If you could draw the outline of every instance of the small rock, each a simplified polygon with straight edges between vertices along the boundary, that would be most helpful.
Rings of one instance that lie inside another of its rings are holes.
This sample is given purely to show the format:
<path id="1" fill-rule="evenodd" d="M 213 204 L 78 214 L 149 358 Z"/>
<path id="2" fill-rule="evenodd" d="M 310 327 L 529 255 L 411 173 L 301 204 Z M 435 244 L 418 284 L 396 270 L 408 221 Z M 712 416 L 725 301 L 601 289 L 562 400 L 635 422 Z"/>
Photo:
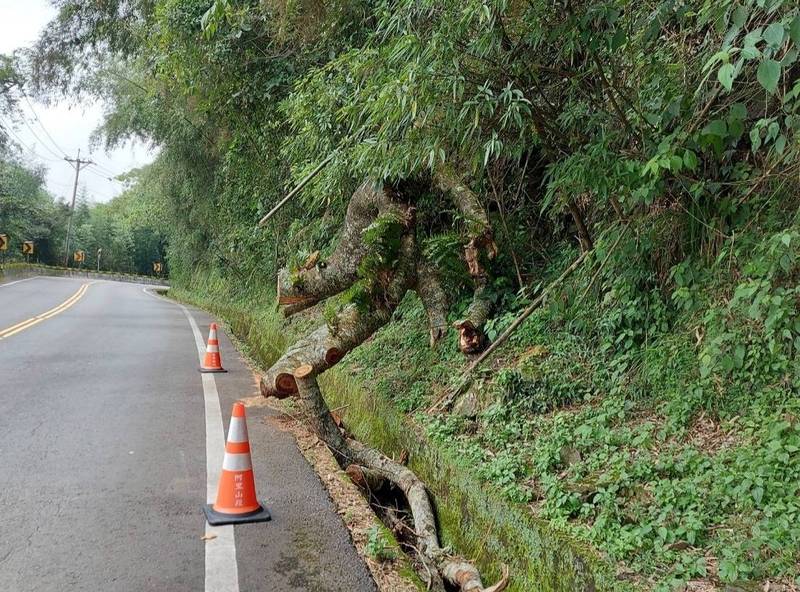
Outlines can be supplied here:
<path id="1" fill-rule="evenodd" d="M 476 393 L 471 389 L 460 398 L 456 403 L 453 409 L 453 412 L 458 415 L 467 418 L 474 418 L 478 415 L 479 409 L 479 401 Z"/>
<path id="2" fill-rule="evenodd" d="M 582 461 L 582 456 L 579 450 L 573 447 L 569 446 L 563 446 L 559 452 L 560 461 L 563 466 L 568 467 L 572 465 Z"/>

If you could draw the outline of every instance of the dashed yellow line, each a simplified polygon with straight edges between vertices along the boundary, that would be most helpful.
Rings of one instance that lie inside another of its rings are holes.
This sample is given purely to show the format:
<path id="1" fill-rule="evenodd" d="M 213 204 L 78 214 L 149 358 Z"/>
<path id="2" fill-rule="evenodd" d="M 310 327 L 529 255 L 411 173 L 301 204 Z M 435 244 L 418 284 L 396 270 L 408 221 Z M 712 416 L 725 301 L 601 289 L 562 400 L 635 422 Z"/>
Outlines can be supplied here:
<path id="1" fill-rule="evenodd" d="M 0 340 L 7 338 L 61 313 L 68 309 L 80 300 L 93 282 L 89 282 L 82 285 L 75 293 L 62 303 L 55 307 L 45 312 L 30 318 L 0 331 Z"/>

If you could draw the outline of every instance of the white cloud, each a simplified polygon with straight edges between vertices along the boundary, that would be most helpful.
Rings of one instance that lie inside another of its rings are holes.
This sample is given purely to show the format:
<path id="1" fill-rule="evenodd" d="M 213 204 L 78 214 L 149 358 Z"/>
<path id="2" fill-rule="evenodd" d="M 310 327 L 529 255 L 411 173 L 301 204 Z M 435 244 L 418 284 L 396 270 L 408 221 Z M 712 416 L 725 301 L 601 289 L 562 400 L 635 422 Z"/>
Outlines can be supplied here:
<path id="1" fill-rule="evenodd" d="M 65 102 L 48 106 L 35 103 L 28 105 L 24 99 L 20 104 L 25 121 L 17 126 L 15 133 L 28 149 L 26 153 L 31 159 L 48 167 L 47 186 L 53 194 L 67 198 L 71 197 L 74 178 L 74 168 L 63 160 L 64 155 L 75 159 L 79 148 L 83 159 L 88 158 L 97 163 L 81 171 L 79 186 L 85 187 L 92 201 L 105 202 L 122 192 L 125 186 L 107 178 L 150 163 L 156 155 L 140 142 L 133 142 L 107 153 L 101 149 L 90 150 L 89 140 L 91 133 L 102 123 L 103 109 L 99 103 L 72 105 Z M 56 10 L 45 0 L 0 0 L 0 53 L 11 54 L 15 49 L 32 44 L 49 20 L 55 16 Z"/>

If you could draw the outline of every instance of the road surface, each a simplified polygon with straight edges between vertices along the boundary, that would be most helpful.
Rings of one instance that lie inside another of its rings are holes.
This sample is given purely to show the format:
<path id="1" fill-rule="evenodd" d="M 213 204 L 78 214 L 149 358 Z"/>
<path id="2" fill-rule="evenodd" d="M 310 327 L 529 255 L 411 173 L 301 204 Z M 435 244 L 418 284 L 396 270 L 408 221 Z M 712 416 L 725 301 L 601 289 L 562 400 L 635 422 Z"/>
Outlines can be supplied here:
<path id="1" fill-rule="evenodd" d="M 272 522 L 208 530 L 201 511 L 214 470 L 215 443 L 221 443 L 233 400 L 257 394 L 252 374 L 239 358 L 224 332 L 220 330 L 220 348 L 227 373 L 201 380 L 194 320 L 205 340 L 210 317 L 147 293 L 142 285 L 62 278 L 36 278 L 0 286 L 0 591 L 199 591 L 374 592 L 375 586 L 318 479 L 299 452 L 291 436 L 263 420 L 270 412 L 263 408 L 248 408 L 248 421 L 258 495 L 273 513 Z"/>

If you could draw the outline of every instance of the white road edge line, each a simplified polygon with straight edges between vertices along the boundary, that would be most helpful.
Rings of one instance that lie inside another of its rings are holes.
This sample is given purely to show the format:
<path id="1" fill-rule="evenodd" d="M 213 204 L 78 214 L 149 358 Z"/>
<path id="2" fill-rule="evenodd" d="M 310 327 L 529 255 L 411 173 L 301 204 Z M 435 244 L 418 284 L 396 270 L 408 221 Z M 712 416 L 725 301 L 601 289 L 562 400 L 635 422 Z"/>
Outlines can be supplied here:
<path id="1" fill-rule="evenodd" d="M 234 531 L 234 527 L 230 525 L 215 527 L 206 524 L 205 537 L 213 536 L 217 537 L 205 541 L 205 592 L 239 592 L 238 575 Z M 207 503 L 214 503 L 224 456 L 225 443 L 220 401 L 213 374 L 201 373 L 204 395 L 206 430 L 206 439 Z M 153 293 L 147 288 L 143 288 L 143 292 L 155 298 L 166 301 L 177 306 L 182 310 L 188 321 L 194 336 L 200 363 L 205 353 L 205 344 L 197 324 L 188 309 L 179 303 L 164 298 Z"/>
<path id="2" fill-rule="evenodd" d="M 5 283 L 0 284 L 0 288 L 8 286 L 30 280 L 35 279 L 41 276 L 33 276 L 35 277 L 31 277 L 13 281 Z"/>

